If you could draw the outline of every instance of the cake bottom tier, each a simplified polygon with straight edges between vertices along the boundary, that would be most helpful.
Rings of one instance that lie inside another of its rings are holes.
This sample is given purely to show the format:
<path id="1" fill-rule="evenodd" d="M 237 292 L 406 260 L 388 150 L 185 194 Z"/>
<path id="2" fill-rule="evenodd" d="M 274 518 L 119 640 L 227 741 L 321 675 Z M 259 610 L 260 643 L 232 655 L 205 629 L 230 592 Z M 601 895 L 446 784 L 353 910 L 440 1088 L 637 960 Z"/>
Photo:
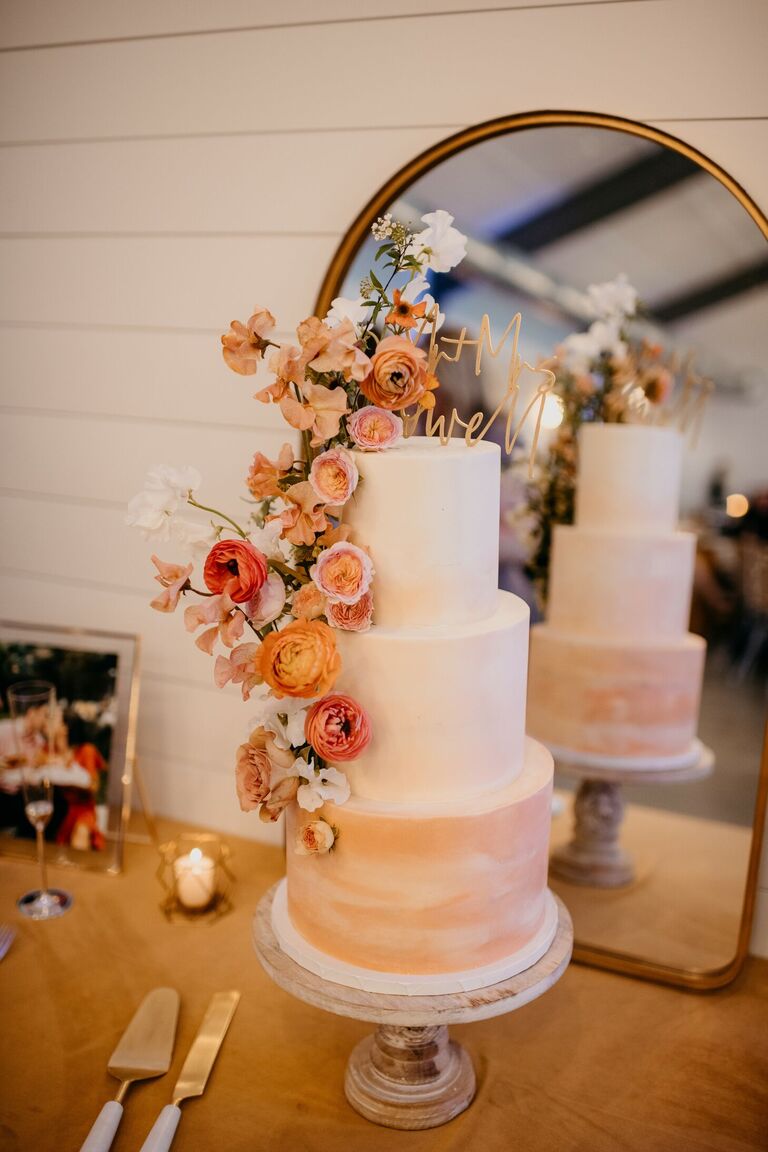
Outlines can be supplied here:
<path id="1" fill-rule="evenodd" d="M 557 927 L 557 910 L 547 888 L 547 875 L 553 762 L 544 746 L 527 740 L 523 771 L 508 788 L 463 802 L 396 805 L 353 798 L 342 806 L 326 805 L 319 812 L 306 813 L 292 805 L 287 821 L 287 899 L 276 901 L 273 923 L 280 945 L 297 962 L 338 983 L 401 994 L 469 990 L 512 976 L 535 963 L 549 948 Z M 339 835 L 331 853 L 302 856 L 294 850 L 300 826 L 320 816 L 336 827 Z"/>
<path id="2" fill-rule="evenodd" d="M 678 640 L 644 644 L 589 638 L 559 632 L 544 624 L 531 629 L 527 727 L 532 736 L 555 748 L 601 757 L 653 762 L 662 768 L 666 757 L 672 763 L 690 752 L 696 736 L 706 645 L 703 639 L 690 633 Z"/>

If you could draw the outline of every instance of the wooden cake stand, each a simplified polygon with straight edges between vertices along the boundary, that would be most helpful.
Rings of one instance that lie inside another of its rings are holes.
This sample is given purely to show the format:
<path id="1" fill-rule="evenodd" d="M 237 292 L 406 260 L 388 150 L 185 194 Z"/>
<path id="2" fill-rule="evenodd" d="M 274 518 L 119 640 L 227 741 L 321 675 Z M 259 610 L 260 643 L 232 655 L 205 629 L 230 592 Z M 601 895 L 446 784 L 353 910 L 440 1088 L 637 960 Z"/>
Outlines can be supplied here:
<path id="1" fill-rule="evenodd" d="M 682 783 L 701 779 L 711 774 L 714 766 L 714 752 L 698 742 L 693 759 L 679 766 L 662 768 L 639 762 L 629 766 L 626 760 L 611 761 L 606 758 L 597 763 L 579 755 L 552 749 L 558 772 L 580 780 L 574 803 L 574 826 L 572 838 L 568 844 L 554 852 L 550 859 L 551 874 L 567 882 L 602 888 L 620 887 L 632 882 L 635 874 L 633 861 L 620 844 L 621 828 L 624 816 L 624 802 L 622 790 L 623 785 L 658 783 Z"/>
<path id="2" fill-rule="evenodd" d="M 448 1036 L 448 1025 L 486 1019 L 521 1008 L 551 988 L 565 971 L 572 953 L 573 931 L 570 915 L 558 897 L 558 929 L 548 952 L 531 968 L 510 979 L 471 992 L 446 995 L 397 995 L 368 992 L 328 981 L 300 966 L 281 950 L 272 927 L 271 912 L 277 884 L 260 900 L 254 921 L 254 944 L 263 968 L 276 983 L 297 998 L 335 1014 L 376 1023 L 377 1031 L 360 1042 L 350 1054 L 345 1077 L 345 1091 L 348 1101 L 365 1119 L 390 1128 L 413 1130 L 430 1128 L 445 1124 L 467 1108 L 475 1095 L 475 1073 L 467 1052 Z"/>

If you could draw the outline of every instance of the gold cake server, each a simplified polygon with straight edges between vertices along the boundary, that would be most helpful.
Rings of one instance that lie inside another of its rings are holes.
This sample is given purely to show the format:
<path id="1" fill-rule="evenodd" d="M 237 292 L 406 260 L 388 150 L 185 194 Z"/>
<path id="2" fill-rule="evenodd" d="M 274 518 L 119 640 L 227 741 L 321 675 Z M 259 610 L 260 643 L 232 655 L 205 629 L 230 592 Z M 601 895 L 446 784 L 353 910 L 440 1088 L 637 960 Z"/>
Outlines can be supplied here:
<path id="1" fill-rule="evenodd" d="M 122 1102 L 131 1083 L 138 1080 L 156 1077 L 166 1073 L 171 1065 L 179 1007 L 179 993 L 173 988 L 158 988 L 148 993 L 136 1011 L 109 1060 L 107 1071 L 121 1082 L 116 1098 L 105 1104 L 81 1148 L 81 1152 L 108 1152 L 123 1114 Z"/>
<path id="2" fill-rule="evenodd" d="M 240 998 L 240 991 L 214 993 L 196 1036 L 188 1053 L 172 1095 L 172 1104 L 164 1107 L 142 1146 L 141 1152 L 168 1152 L 181 1116 L 179 1105 L 182 1101 L 203 1094 L 211 1070 Z"/>

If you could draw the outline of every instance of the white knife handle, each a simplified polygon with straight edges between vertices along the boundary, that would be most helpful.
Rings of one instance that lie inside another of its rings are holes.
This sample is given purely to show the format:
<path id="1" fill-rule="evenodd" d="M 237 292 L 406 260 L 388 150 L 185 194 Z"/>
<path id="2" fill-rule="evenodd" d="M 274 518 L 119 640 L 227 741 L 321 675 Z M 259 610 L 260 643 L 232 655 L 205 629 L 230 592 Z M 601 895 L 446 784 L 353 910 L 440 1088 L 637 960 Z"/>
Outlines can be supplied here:
<path id="1" fill-rule="evenodd" d="M 141 1148 L 140 1152 L 167 1152 L 170 1147 L 181 1116 L 181 1109 L 175 1105 L 167 1105 L 163 1109 Z"/>
<path id="2" fill-rule="evenodd" d="M 106 1103 L 103 1107 L 79 1152 L 108 1152 L 113 1140 L 123 1114 L 123 1105 L 113 1100 Z"/>

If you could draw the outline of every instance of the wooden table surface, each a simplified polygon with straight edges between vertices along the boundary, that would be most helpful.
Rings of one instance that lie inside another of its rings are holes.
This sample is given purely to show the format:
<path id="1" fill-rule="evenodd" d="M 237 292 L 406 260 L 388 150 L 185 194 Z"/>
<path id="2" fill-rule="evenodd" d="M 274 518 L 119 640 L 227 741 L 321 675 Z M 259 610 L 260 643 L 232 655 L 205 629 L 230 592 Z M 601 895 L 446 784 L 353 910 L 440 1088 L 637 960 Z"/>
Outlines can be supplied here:
<path id="1" fill-rule="evenodd" d="M 231 838 L 234 910 L 216 923 L 167 922 L 160 911 L 155 852 L 150 846 L 129 846 L 126 873 L 116 878 L 79 871 L 52 869 L 51 880 L 75 893 L 74 910 L 56 923 L 30 923 L 16 914 L 15 897 L 36 883 L 34 865 L 6 858 L 0 863 L 0 921 L 15 923 L 19 935 L 0 969 L 3 1012 L 0 1081 L 0 1149 L 75 1152 L 116 1083 L 106 1073 L 107 1060 L 137 1004 L 152 986 L 174 985 L 183 997 L 177 1044 L 170 1076 L 132 1087 L 114 1152 L 136 1152 L 171 1089 L 212 992 L 239 987 L 243 997 L 203 1097 L 185 1104 L 174 1151 L 362 1152 L 512 1152 L 764 1152 L 768 1145 L 768 962 L 751 960 L 736 984 L 712 994 L 685 993 L 574 965 L 546 996 L 512 1015 L 452 1029 L 470 1051 L 480 1081 L 476 1100 L 466 1113 L 444 1128 L 416 1134 L 372 1127 L 346 1105 L 342 1085 L 347 1055 L 371 1026 L 327 1014 L 293 999 L 270 982 L 251 949 L 251 919 L 259 898 L 284 870 L 280 851 Z"/>

